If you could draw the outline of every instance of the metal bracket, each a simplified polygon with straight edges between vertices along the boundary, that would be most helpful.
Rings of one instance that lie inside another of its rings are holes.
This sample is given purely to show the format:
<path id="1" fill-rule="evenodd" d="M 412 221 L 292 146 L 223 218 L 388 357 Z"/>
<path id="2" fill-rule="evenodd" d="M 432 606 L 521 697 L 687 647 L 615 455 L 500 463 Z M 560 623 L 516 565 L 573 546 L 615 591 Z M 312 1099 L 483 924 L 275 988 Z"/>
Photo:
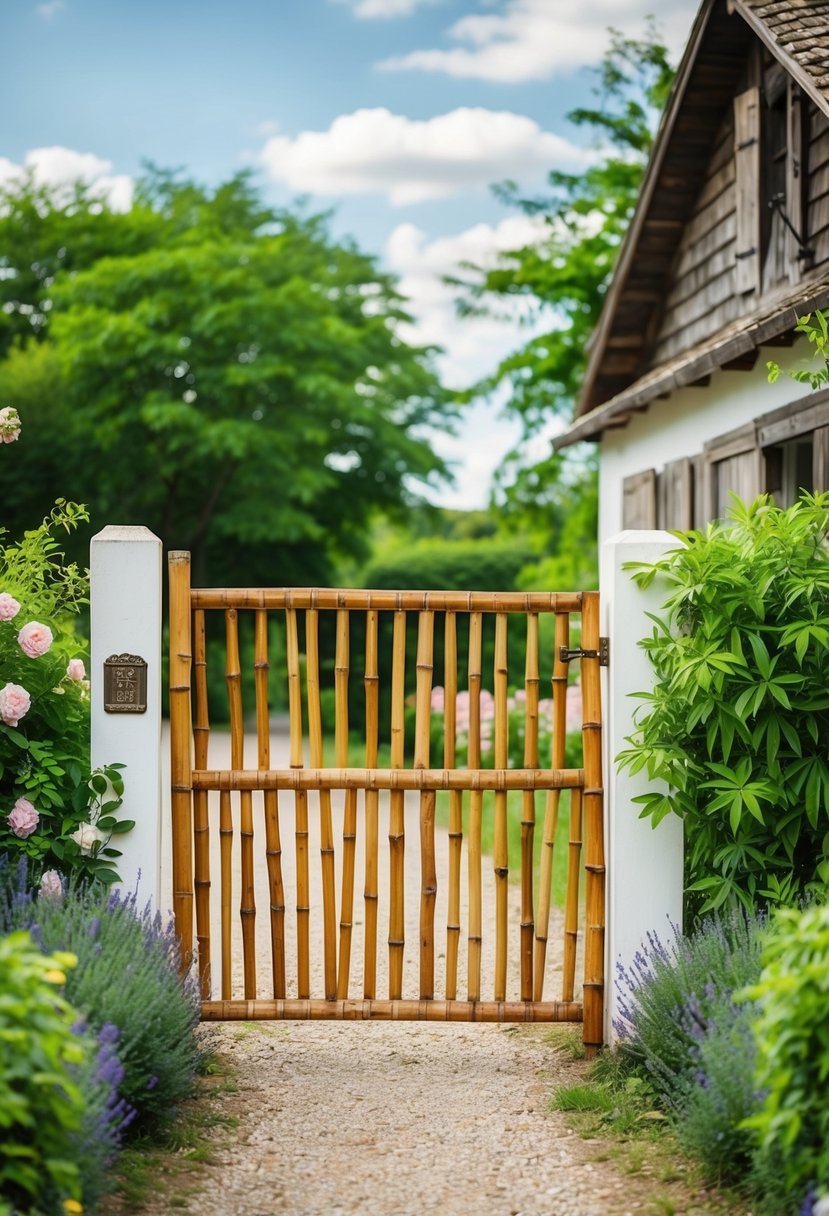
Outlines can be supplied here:
<path id="1" fill-rule="evenodd" d="M 599 637 L 599 650 L 569 649 L 563 646 L 559 648 L 559 658 L 561 662 L 568 663 L 575 659 L 590 658 L 599 660 L 599 665 L 605 667 L 609 666 L 609 637 Z"/>

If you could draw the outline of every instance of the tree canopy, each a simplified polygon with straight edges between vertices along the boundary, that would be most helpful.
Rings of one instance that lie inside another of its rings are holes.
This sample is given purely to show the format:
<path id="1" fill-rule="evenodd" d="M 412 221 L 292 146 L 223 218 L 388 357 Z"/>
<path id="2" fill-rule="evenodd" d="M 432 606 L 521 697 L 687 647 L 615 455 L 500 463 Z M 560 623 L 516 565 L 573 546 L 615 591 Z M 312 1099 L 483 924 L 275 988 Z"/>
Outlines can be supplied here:
<path id="1" fill-rule="evenodd" d="M 508 301 L 523 300 L 533 318 L 550 317 L 549 327 L 503 361 L 479 390 L 491 391 L 504 383 L 509 387 L 508 410 L 521 418 L 525 440 L 538 433 L 554 417 L 569 418 L 582 381 L 589 339 L 597 323 L 621 242 L 630 222 L 657 125 L 674 77 L 667 51 L 652 23 L 642 40 L 629 39 L 616 32 L 598 72 L 595 106 L 576 109 L 567 116 L 572 124 L 592 134 L 596 158 L 583 173 L 550 172 L 547 192 L 537 197 L 523 197 L 514 183 L 502 183 L 495 191 L 504 203 L 545 221 L 539 241 L 504 254 L 497 265 L 484 271 L 471 267 L 455 281 L 461 292 L 462 312 L 496 311 Z M 499 479 L 506 506 L 519 526 L 541 528 L 552 538 L 549 547 L 557 550 L 555 568 L 544 575 L 580 586 L 591 564 L 590 547 L 596 532 L 595 457 L 581 452 L 576 458 L 551 455 L 538 462 L 528 461 L 520 446 L 505 463 Z"/>
<path id="2" fill-rule="evenodd" d="M 416 496 L 417 484 L 447 475 L 425 436 L 427 427 L 447 424 L 452 407 L 431 366 L 431 351 L 407 346 L 395 333 L 406 312 L 392 280 L 352 244 L 331 239 L 326 218 L 267 209 L 245 174 L 210 192 L 173 174 L 152 172 L 141 183 L 131 212 L 115 215 L 81 187 L 63 196 L 28 184 L 6 193 L 0 215 L 1 276 L 4 358 L 0 365 L 0 395 L 17 405 L 27 422 L 6 500 L 22 526 L 42 508 L 45 477 L 90 505 L 95 522 L 147 523 L 171 546 L 192 549 L 197 577 L 258 579 L 277 583 L 323 576 L 334 552 L 361 553 L 371 514 L 399 510 Z"/>

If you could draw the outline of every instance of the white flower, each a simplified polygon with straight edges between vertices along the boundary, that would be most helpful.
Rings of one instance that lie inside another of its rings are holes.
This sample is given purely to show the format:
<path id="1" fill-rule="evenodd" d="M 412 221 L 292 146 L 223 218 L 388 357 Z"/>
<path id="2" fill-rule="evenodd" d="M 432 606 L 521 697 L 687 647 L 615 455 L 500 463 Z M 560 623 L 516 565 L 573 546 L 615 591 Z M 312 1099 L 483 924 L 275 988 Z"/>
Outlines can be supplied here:
<path id="1" fill-rule="evenodd" d="M 96 827 L 89 823 L 82 823 L 75 832 L 71 834 L 70 839 L 76 842 L 83 853 L 90 853 L 96 843 L 102 841 L 103 837 Z"/>
<path id="2" fill-rule="evenodd" d="M 54 899 L 60 901 L 63 899 L 63 883 L 60 875 L 55 869 L 51 869 L 44 872 L 41 879 L 39 891 L 40 897 Z"/>

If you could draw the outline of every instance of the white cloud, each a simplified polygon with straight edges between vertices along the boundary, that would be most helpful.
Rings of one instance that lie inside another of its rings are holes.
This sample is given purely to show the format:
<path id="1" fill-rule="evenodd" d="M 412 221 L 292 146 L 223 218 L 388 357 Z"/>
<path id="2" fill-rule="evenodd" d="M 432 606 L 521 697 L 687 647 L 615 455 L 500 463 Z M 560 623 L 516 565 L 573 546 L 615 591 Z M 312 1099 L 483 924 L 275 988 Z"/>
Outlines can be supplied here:
<path id="1" fill-rule="evenodd" d="M 130 210 L 133 194 L 133 179 L 128 175 L 112 174 L 112 162 L 90 153 L 83 153 L 60 146 L 53 146 L 30 150 L 25 154 L 23 165 L 18 165 L 5 158 L 0 158 L 0 185 L 21 180 L 29 170 L 38 186 L 68 187 L 79 181 L 86 183 L 116 211 Z"/>
<path id="2" fill-rule="evenodd" d="M 546 228 L 542 219 L 513 215 L 494 225 L 480 223 L 460 233 L 430 240 L 422 230 L 410 223 L 399 224 L 391 234 L 385 248 L 385 263 L 400 279 L 400 290 L 408 299 L 413 323 L 402 328 L 401 335 L 406 341 L 445 347 L 445 354 L 438 359 L 443 381 L 454 388 L 466 388 L 493 370 L 501 359 L 549 324 L 549 317 L 537 318 L 528 325 L 528 308 L 519 302 L 500 310 L 499 317 L 459 317 L 455 305 L 457 290 L 443 282 L 444 276 L 456 274 L 464 262 L 488 268 L 496 263 L 501 253 L 539 240 Z"/>
<path id="3" fill-rule="evenodd" d="M 590 155 L 559 136 L 542 130 L 534 120 L 508 111 L 492 111 L 481 108 L 460 108 L 424 121 L 412 120 L 379 107 L 337 117 L 326 131 L 305 131 L 293 137 L 277 136 L 267 141 L 259 157 L 272 178 L 298 191 L 329 195 L 384 193 L 393 205 L 405 205 L 452 195 L 468 189 L 488 186 L 493 181 L 507 177 L 526 178 L 556 165 L 573 167 L 587 163 Z"/>
<path id="4" fill-rule="evenodd" d="M 426 3 L 434 3 L 436 0 L 345 0 L 356 17 L 360 19 L 386 19 L 409 16 L 419 7 Z"/>
<path id="5" fill-rule="evenodd" d="M 45 0 L 45 2 L 37 5 L 36 10 L 39 16 L 45 20 L 50 21 L 66 8 L 65 0 Z"/>
<path id="6" fill-rule="evenodd" d="M 610 25 L 630 36 L 642 35 L 644 10 L 642 0 L 581 0 L 580 4 L 562 0 L 501 0 L 499 11 L 465 16 L 449 27 L 448 36 L 456 45 L 448 49 L 428 48 L 383 61 L 379 67 L 393 71 L 412 69 L 444 73 L 457 78 L 472 78 L 504 83 L 547 79 L 558 69 L 571 69 L 599 62 L 607 46 Z M 696 0 L 661 0 L 657 7 L 659 25 L 674 53 L 682 50 L 697 4 Z"/>

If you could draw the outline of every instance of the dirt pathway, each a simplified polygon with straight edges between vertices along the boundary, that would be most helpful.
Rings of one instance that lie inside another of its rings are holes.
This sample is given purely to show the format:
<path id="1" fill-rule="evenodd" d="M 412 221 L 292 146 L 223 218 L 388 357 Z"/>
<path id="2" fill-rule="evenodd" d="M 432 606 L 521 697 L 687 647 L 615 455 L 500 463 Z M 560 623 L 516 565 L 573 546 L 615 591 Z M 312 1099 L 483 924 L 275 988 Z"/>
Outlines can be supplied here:
<path id="1" fill-rule="evenodd" d="M 433 1210 L 452 1216 L 618 1216 L 628 1212 L 692 1210 L 652 1207 L 653 1180 L 632 1181 L 607 1160 L 608 1146 L 580 1139 L 549 1106 L 556 1085 L 578 1082 L 583 1066 L 552 1048 L 548 1029 L 399 1023 L 288 1023 L 235 1023 L 202 1027 L 205 1041 L 230 1067 L 237 1090 L 222 1097 L 222 1112 L 239 1120 L 232 1135 L 218 1131 L 210 1162 L 191 1182 L 193 1193 L 159 1199 L 149 1210 L 163 1216 L 184 1210 L 206 1216 L 411 1216 Z M 416 797 L 407 807 L 407 967 L 404 995 L 415 995 L 419 870 Z M 290 796 L 280 798 L 289 910 L 293 902 L 293 821 Z M 361 993 L 362 873 L 357 868 L 352 996 Z M 257 958 L 263 991 L 268 985 L 268 916 L 257 915 Z M 312 915 L 312 985 L 321 994 L 321 917 Z M 552 928 L 547 980 L 551 993 L 558 993 L 560 919 Z M 311 814 L 312 908 L 320 908 L 318 834 Z M 494 935 L 493 883 L 485 882 L 484 940 L 491 946 Z M 257 907 L 267 909 L 263 848 L 257 850 Z M 483 994 L 492 991 L 492 953 L 483 949 Z M 510 986 L 515 992 L 517 928 L 510 936 Z M 380 927 L 387 925 L 387 883 L 380 888 Z M 379 949 L 378 991 L 385 994 L 385 949 Z M 217 738 L 209 763 L 220 766 L 225 743 Z M 294 922 L 289 911 L 286 928 L 290 957 L 294 952 Z M 517 892 L 511 892 L 510 924 L 517 927 Z M 438 832 L 438 856 L 446 858 L 447 833 Z M 242 974 L 238 946 L 233 968 L 237 987 Z M 445 906 L 439 899 L 436 926 L 446 925 Z M 441 992 L 443 951 L 435 975 Z M 335 801 L 335 831 L 341 828 L 340 809 Z M 387 875 L 387 857 L 381 853 L 380 874 Z M 276 760 L 285 740 L 274 739 Z M 465 975 L 465 956 L 461 954 L 459 975 Z M 361 819 L 358 828 L 358 859 L 361 855 Z M 289 996 L 295 972 L 288 968 Z"/>

